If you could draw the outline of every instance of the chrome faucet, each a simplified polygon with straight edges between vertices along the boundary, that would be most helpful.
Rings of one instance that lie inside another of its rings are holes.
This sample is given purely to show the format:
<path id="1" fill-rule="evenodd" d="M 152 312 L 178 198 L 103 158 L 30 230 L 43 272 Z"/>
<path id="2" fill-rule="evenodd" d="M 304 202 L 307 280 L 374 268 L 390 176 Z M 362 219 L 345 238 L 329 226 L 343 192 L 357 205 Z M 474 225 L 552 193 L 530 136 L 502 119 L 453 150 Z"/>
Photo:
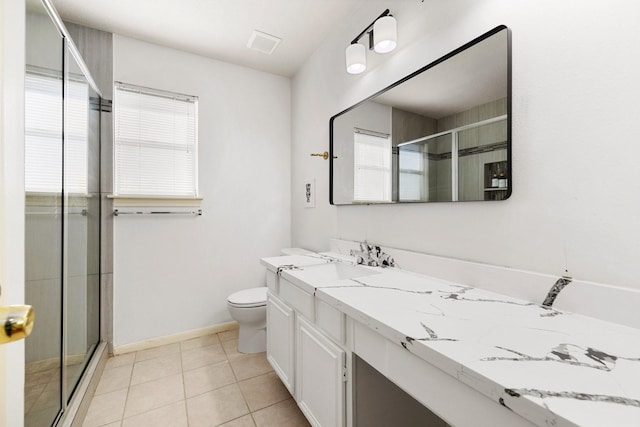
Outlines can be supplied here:
<path id="1" fill-rule="evenodd" d="M 350 255 L 356 257 L 356 263 L 370 266 L 391 267 L 395 266 L 395 262 L 393 258 L 387 254 L 383 252 L 380 246 L 372 245 L 368 244 L 367 241 L 360 243 L 360 251 L 352 250 L 350 251 Z"/>
<path id="2" fill-rule="evenodd" d="M 360 252 L 352 249 L 349 254 L 356 257 L 356 263 L 359 264 L 372 265 L 369 263 L 373 262 L 369 249 L 369 245 L 365 242 L 360 244 Z M 366 244 L 366 249 L 362 246 Z"/>

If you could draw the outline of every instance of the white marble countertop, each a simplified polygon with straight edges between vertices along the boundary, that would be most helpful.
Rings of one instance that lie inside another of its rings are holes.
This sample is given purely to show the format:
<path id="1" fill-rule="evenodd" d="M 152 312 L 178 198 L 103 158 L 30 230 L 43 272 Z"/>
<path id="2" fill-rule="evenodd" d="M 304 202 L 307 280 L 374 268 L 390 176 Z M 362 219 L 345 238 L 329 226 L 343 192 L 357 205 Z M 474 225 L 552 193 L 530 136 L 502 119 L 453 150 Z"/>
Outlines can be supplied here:
<path id="1" fill-rule="evenodd" d="M 395 268 L 360 267 L 366 276 L 336 280 L 313 280 L 313 259 L 322 263 L 336 261 L 330 254 L 319 254 L 296 260 L 286 257 L 264 258 L 262 263 L 273 271 L 279 270 L 283 277 L 416 355 L 535 424 L 543 426 L 640 426 L 640 330 L 571 313 L 543 307 L 537 304 Z M 342 257 L 341 262 L 349 263 L 348 258 Z"/>
<path id="2" fill-rule="evenodd" d="M 326 255 L 314 253 L 309 253 L 307 254 L 302 254 L 267 257 L 261 259 L 260 262 L 269 271 L 276 273 L 290 269 L 297 269 L 301 267 L 334 262 L 337 260 L 336 259 Z"/>

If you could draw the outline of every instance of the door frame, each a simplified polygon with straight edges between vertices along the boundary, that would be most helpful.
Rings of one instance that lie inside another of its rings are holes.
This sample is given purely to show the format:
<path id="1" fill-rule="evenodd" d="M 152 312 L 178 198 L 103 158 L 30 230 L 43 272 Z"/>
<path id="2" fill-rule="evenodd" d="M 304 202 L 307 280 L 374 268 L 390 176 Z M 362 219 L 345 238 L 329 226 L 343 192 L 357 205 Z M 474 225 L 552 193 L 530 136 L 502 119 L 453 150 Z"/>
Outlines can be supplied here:
<path id="1" fill-rule="evenodd" d="M 0 305 L 25 304 L 25 270 L 24 259 L 25 239 L 24 212 L 25 208 L 24 187 L 24 84 L 25 62 L 25 22 L 26 4 L 25 0 L 0 1 L 0 288 Z M 22 427 L 24 423 L 24 340 L 18 341 L 0 346 L 0 427 Z"/>

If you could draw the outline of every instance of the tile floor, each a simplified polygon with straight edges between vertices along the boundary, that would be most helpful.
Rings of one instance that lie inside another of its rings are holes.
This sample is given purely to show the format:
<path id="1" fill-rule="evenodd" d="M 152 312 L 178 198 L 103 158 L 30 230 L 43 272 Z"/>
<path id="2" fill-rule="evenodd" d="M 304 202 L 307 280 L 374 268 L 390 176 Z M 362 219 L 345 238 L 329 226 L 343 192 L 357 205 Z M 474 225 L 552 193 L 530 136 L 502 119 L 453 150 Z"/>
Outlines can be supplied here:
<path id="1" fill-rule="evenodd" d="M 25 410 L 25 414 L 24 423 L 25 427 L 37 427 L 50 425 L 57 415 L 61 406 L 60 397 L 60 359 L 50 359 L 44 363 L 38 362 L 25 364 L 25 394 L 24 398 Z M 74 384 L 81 372 L 84 364 L 80 363 L 68 364 L 66 368 L 67 384 Z"/>
<path id="2" fill-rule="evenodd" d="M 296 404 L 267 361 L 264 353 L 249 355 L 237 353 L 237 330 L 234 330 L 110 358 L 103 373 L 82 427 L 164 427 L 207 427 L 211 426 L 240 427 L 305 427 L 309 425 Z"/>

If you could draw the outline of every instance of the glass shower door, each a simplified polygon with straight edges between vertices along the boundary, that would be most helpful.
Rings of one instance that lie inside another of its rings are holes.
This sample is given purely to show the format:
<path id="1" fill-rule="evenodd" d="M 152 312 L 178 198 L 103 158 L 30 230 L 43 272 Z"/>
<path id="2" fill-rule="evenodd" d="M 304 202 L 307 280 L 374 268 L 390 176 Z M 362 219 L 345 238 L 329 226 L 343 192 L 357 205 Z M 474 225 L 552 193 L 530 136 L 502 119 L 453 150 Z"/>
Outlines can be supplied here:
<path id="1" fill-rule="evenodd" d="M 36 322 L 32 335 L 25 341 L 25 427 L 51 426 L 62 411 L 61 393 L 62 357 L 62 241 L 63 219 L 62 194 L 63 112 L 63 38 L 50 18 L 40 1 L 28 0 L 26 18 L 25 134 L 25 280 L 25 302 L 35 308 Z"/>
<path id="2" fill-rule="evenodd" d="M 100 97 L 83 71 L 82 63 L 40 0 L 27 0 L 26 27 L 25 126 L 25 278 L 25 301 L 36 309 L 35 329 L 25 343 L 25 427 L 47 427 L 59 424 L 99 342 L 100 214 L 99 174 L 100 132 Z"/>
<path id="3" fill-rule="evenodd" d="M 69 401 L 99 340 L 99 268 L 100 240 L 99 148 L 100 126 L 100 97 L 91 87 L 74 55 L 67 47 L 66 52 L 64 166 L 64 275 L 64 330 L 65 398 Z"/>

